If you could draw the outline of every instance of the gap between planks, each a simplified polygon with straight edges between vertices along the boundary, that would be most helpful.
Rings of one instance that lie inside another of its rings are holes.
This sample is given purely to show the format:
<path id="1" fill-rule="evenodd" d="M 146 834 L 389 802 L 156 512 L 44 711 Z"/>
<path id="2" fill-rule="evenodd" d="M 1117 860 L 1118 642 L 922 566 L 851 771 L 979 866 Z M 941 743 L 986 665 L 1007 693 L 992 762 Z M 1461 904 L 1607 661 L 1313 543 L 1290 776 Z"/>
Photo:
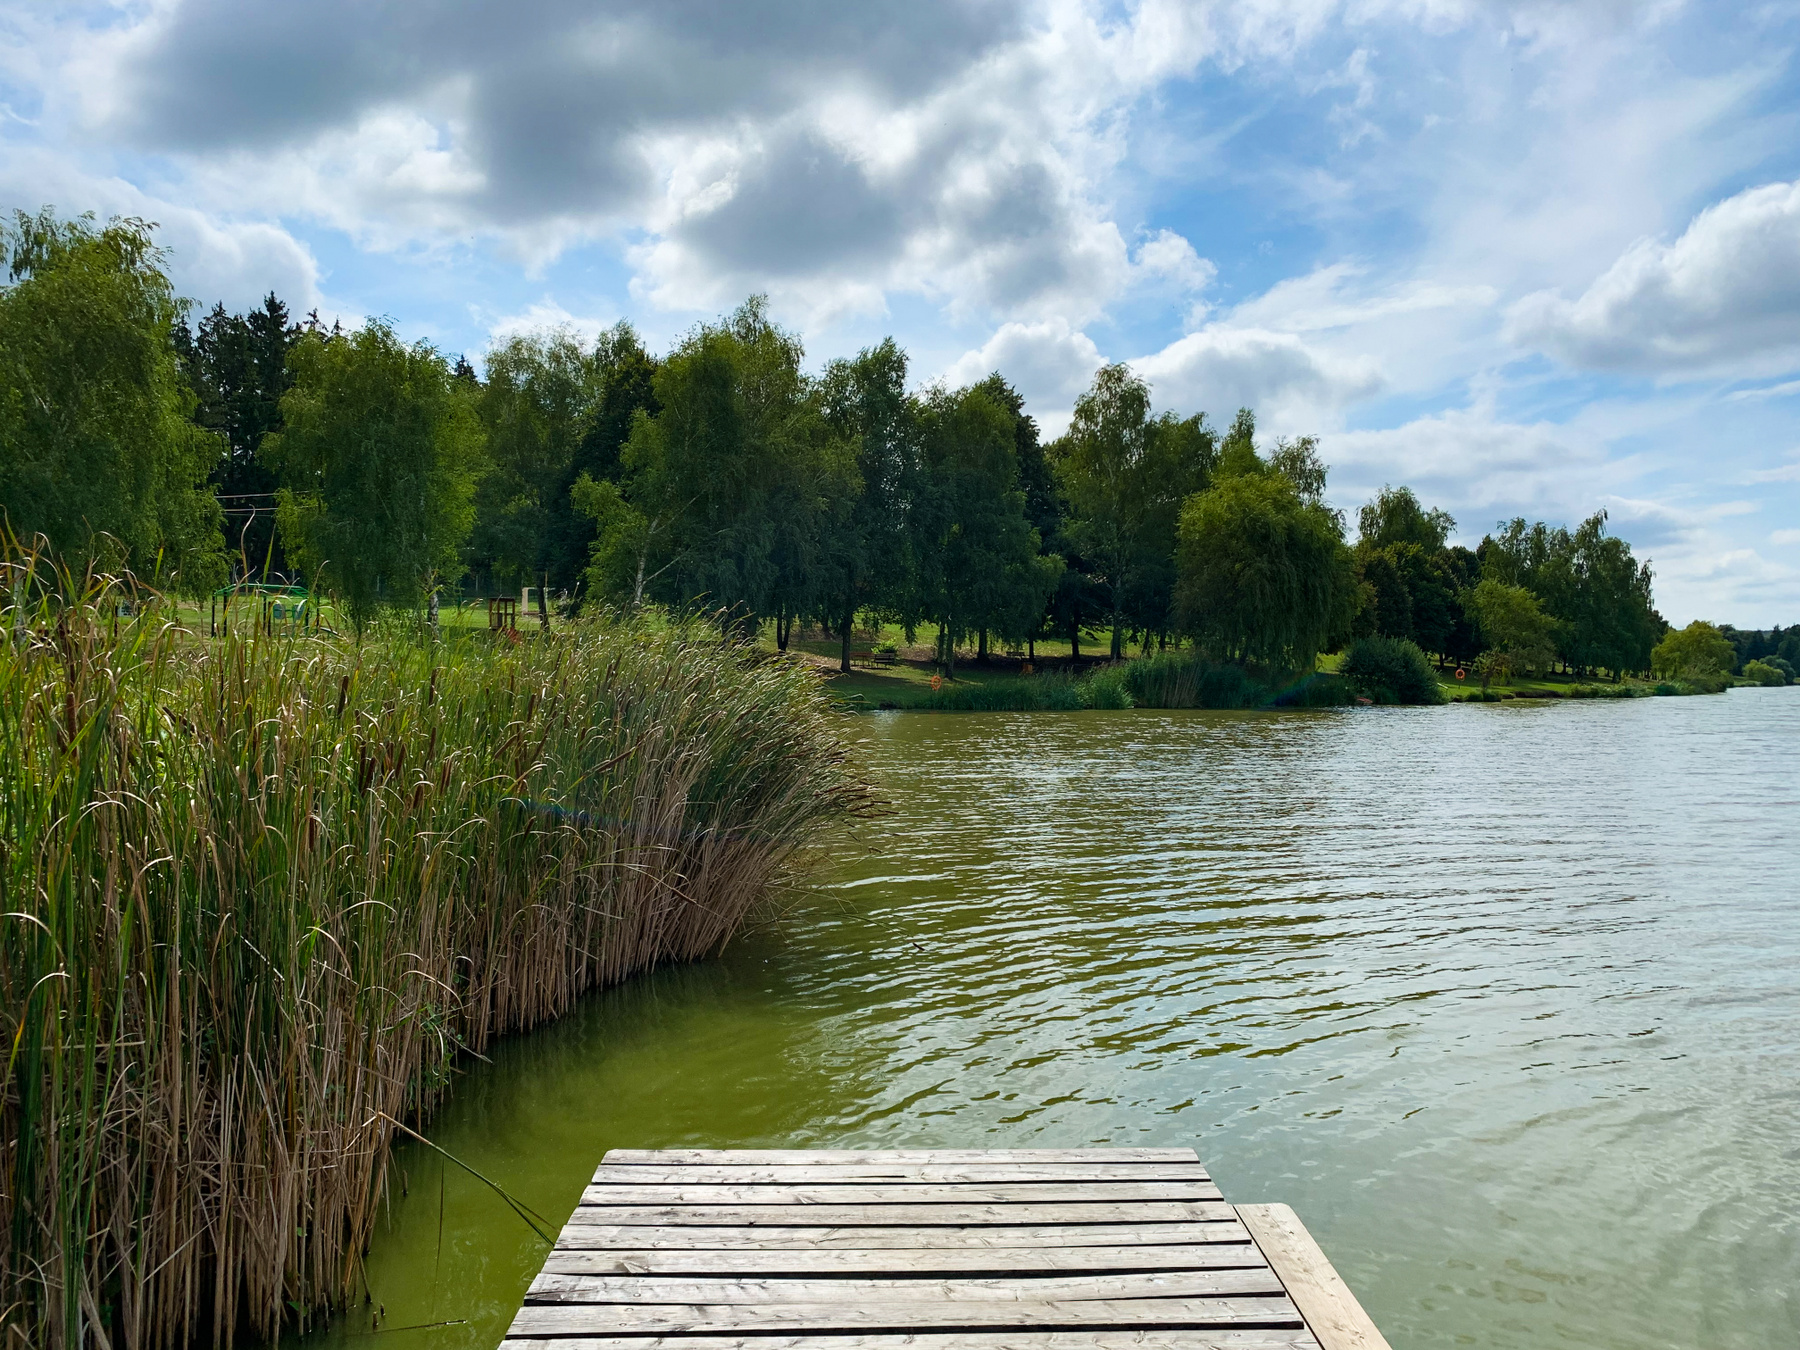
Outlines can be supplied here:
<path id="1" fill-rule="evenodd" d="M 593 1184 L 670 1184 L 799 1185 L 825 1182 L 860 1183 L 968 1184 L 976 1183 L 1212 1181 L 1206 1167 L 1196 1162 L 1180 1161 L 1159 1164 L 1043 1163 L 996 1165 L 964 1164 L 826 1164 L 779 1166 L 751 1165 L 619 1166 L 601 1163 L 594 1174 Z"/>
<path id="2" fill-rule="evenodd" d="M 1198 1153 L 1190 1148 L 1098 1148 L 1078 1149 L 1007 1149 L 991 1150 L 947 1149 L 857 1150 L 851 1149 L 795 1150 L 722 1149 L 610 1150 L 603 1155 L 601 1166 L 645 1165 L 649 1166 L 722 1165 L 779 1166 L 834 1164 L 994 1165 L 1016 1163 L 1200 1163 Z"/>
<path id="3" fill-rule="evenodd" d="M 923 1299 L 986 1302 L 1207 1298 L 1240 1295 L 1280 1296 L 1288 1291 L 1267 1265 L 1242 1269 L 1144 1272 L 1122 1274 L 947 1277 L 927 1274 L 906 1278 L 725 1277 L 539 1274 L 526 1295 L 533 1302 L 567 1304 L 618 1304 L 821 1303 L 850 1298 L 862 1303 L 916 1302 Z"/>
<path id="4" fill-rule="evenodd" d="M 577 1250 L 559 1246 L 544 1262 L 546 1274 L 591 1275 L 678 1275 L 997 1274 L 1009 1272 L 1080 1272 L 1218 1269 L 1266 1266 L 1267 1262 L 1245 1232 L 1245 1241 L 1199 1245 L 990 1248 L 902 1248 L 837 1250 L 802 1247 L 765 1250 Z"/>
<path id="5" fill-rule="evenodd" d="M 961 1203 L 966 1204 L 1173 1201 L 1221 1201 L 1221 1192 L 1209 1181 L 1107 1182 L 1041 1182 L 1025 1184 L 821 1184 L 801 1186 L 765 1185 L 633 1185 L 591 1184 L 583 1190 L 581 1205 L 614 1205 L 851 1204 L 864 1205 Z"/>
<path id="6" fill-rule="evenodd" d="M 1250 1242 L 1247 1230 L 1233 1218 L 1228 1220 L 1140 1224 L 1095 1224 L 963 1226 L 929 1227 L 899 1225 L 890 1227 L 818 1226 L 804 1222 L 789 1225 L 709 1226 L 618 1225 L 599 1220 L 577 1222 L 573 1217 L 558 1239 L 557 1250 L 602 1250 L 612 1248 L 767 1250 L 881 1250 L 895 1248 L 965 1250 L 1026 1249 L 1052 1247 L 1179 1245 Z"/>
<path id="7" fill-rule="evenodd" d="M 1222 1221 L 1236 1218 L 1231 1206 L 1221 1201 L 1137 1201 L 1113 1204 L 1102 1202 L 983 1204 L 915 1204 L 705 1205 L 677 1206 L 580 1205 L 569 1220 L 571 1225 L 601 1224 L 651 1226 L 702 1225 L 861 1227 L 890 1226 L 967 1226 L 1018 1224 L 1143 1223 Z"/>

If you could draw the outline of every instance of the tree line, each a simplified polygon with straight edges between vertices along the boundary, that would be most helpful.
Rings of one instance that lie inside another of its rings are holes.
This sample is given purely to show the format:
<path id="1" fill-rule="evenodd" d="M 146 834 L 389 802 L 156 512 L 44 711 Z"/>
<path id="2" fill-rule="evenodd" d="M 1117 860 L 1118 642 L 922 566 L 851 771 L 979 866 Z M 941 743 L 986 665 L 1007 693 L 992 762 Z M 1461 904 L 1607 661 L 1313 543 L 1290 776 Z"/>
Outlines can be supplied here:
<path id="1" fill-rule="evenodd" d="M 201 590 L 237 576 L 290 575 L 331 594 L 359 626 L 384 606 L 412 606 L 471 577 L 483 589 L 530 587 L 585 603 L 709 608 L 748 631 L 769 627 L 782 648 L 802 623 L 836 635 L 846 667 L 856 625 L 874 619 L 936 630 L 942 662 L 1055 637 L 1110 655 L 1187 640 L 1219 658 L 1294 670 L 1360 636 L 1412 642 L 1444 663 L 1485 661 L 1492 670 L 1643 671 L 1666 626 L 1651 606 L 1651 573 L 1596 515 L 1573 530 L 1512 520 L 1469 549 L 1448 543 L 1456 522 L 1403 487 L 1385 489 L 1350 523 L 1325 503 L 1326 469 L 1311 437 L 1258 448 L 1254 412 L 1242 408 L 1227 426 L 1154 408 L 1147 385 L 1122 364 L 1103 367 L 1077 402 L 1066 434 L 1047 441 L 1002 373 L 964 387 L 913 387 L 907 356 L 891 339 L 809 374 L 800 340 L 774 322 L 759 297 L 654 356 L 625 322 L 586 345 L 561 330 L 513 335 L 496 344 L 479 371 L 374 319 L 353 332 L 293 318 L 275 295 L 244 315 L 216 306 L 191 325 L 143 221 L 60 220 L 48 211 L 15 217 L 4 236 L 11 282 L 0 295 L 0 415 L 10 454 L 0 470 L 0 500 L 11 528 Z"/>

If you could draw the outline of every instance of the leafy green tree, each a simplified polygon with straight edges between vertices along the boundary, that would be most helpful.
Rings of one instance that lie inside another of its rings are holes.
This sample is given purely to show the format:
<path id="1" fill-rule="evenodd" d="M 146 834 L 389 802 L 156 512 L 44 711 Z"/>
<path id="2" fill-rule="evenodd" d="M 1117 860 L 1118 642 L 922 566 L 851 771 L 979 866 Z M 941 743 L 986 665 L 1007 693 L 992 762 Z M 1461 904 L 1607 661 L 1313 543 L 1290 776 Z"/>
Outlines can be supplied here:
<path id="1" fill-rule="evenodd" d="M 1790 680 L 1786 672 L 1771 662 L 1758 658 L 1745 663 L 1741 673 L 1747 678 L 1765 687 L 1784 687 Z"/>
<path id="2" fill-rule="evenodd" d="M 461 573 L 460 551 L 474 524 L 474 488 L 483 468 L 483 434 L 473 391 L 455 379 L 446 359 L 427 343 L 403 345 L 386 322 L 374 320 L 349 335 L 303 334 L 289 354 L 293 383 L 282 399 L 284 430 L 267 438 L 263 452 L 281 479 L 278 519 L 286 549 L 310 578 L 339 599 L 360 631 L 381 603 L 412 605 Z"/>
<path id="3" fill-rule="evenodd" d="M 1041 615 L 1061 567 L 1060 560 L 1039 554 L 1039 539 L 1025 517 L 1025 497 L 1019 486 L 1012 412 L 979 386 L 953 391 L 934 389 L 920 409 L 922 474 L 913 509 L 919 582 L 912 615 L 936 620 L 939 628 L 940 658 L 953 673 L 956 645 L 984 628 L 1021 640 Z"/>
<path id="4" fill-rule="evenodd" d="M 1202 414 L 1181 420 L 1166 412 L 1153 418 L 1148 429 L 1146 456 L 1141 470 L 1147 486 L 1141 497 L 1141 513 L 1135 532 L 1135 555 L 1127 572 L 1125 613 L 1129 623 L 1147 645 L 1152 638 L 1164 642 L 1179 629 L 1175 606 L 1176 571 L 1175 558 L 1181 509 L 1187 498 L 1209 486 L 1218 457 L 1217 438 Z M 1289 464 L 1305 474 L 1318 467 L 1315 460 L 1308 464 L 1303 457 Z"/>
<path id="5" fill-rule="evenodd" d="M 227 519 L 228 545 L 244 574 L 284 573 L 288 567 L 275 525 L 275 475 L 258 454 L 264 436 L 281 429 L 280 398 L 289 385 L 287 354 L 301 327 L 290 320 L 286 306 L 271 292 L 260 307 L 238 316 L 216 303 L 191 335 L 183 322 L 173 332 L 189 381 L 199 398 L 193 420 L 224 438 L 227 450 L 210 475 Z"/>
<path id="6" fill-rule="evenodd" d="M 591 596 L 624 599 L 633 611 L 643 606 L 647 586 L 658 578 L 647 570 L 658 531 L 669 522 L 650 520 L 627 499 L 618 484 L 608 479 L 595 479 L 583 472 L 571 489 L 572 508 L 594 523 L 589 562 L 581 581 Z"/>
<path id="7" fill-rule="evenodd" d="M 1575 532 L 1517 518 L 1502 525 L 1498 534 L 1484 539 L 1480 551 L 1484 574 L 1504 584 L 1524 586 L 1539 598 L 1545 612 L 1558 621 L 1555 655 L 1573 669 L 1609 668 L 1616 672 L 1643 669 L 1662 626 L 1652 610 L 1650 567 L 1636 563 L 1627 544 L 1605 533 L 1605 511 L 1588 518 Z"/>
<path id="8" fill-rule="evenodd" d="M 1364 636 L 1351 644 L 1339 666 L 1339 672 L 1357 693 L 1379 704 L 1439 704 L 1445 702 L 1445 695 L 1429 657 L 1414 643 L 1407 640 Z"/>
<path id="9" fill-rule="evenodd" d="M 1362 507 L 1359 516 L 1359 543 L 1371 549 L 1380 549 L 1396 545 L 1414 545 L 1428 555 L 1445 549 L 1450 532 L 1456 527 L 1454 518 L 1440 509 L 1426 510 L 1410 488 L 1385 486 L 1373 501 Z"/>
<path id="10" fill-rule="evenodd" d="M 1469 606 L 1488 645 L 1504 655 L 1507 668 L 1535 672 L 1547 668 L 1555 654 L 1554 640 L 1557 624 L 1544 610 L 1537 597 L 1523 586 L 1508 585 L 1488 576 L 1470 593 Z"/>
<path id="11" fill-rule="evenodd" d="M 1715 625 L 1697 619 L 1681 630 L 1671 632 L 1656 645 L 1651 654 L 1651 667 L 1658 676 L 1669 679 L 1702 679 L 1724 675 L 1730 672 L 1736 660 L 1736 653 L 1731 643 Z"/>
<path id="12" fill-rule="evenodd" d="M 1229 473 L 1224 470 L 1234 457 L 1226 457 L 1215 486 L 1190 498 L 1180 516 L 1176 602 L 1183 629 L 1214 656 L 1294 670 L 1308 668 L 1333 637 L 1347 626 L 1356 586 L 1351 555 L 1344 542 L 1341 518 L 1317 499 L 1308 500 L 1287 476 L 1245 468 Z"/>
<path id="13" fill-rule="evenodd" d="M 906 390 L 907 357 L 891 337 L 853 359 L 833 361 L 824 374 L 821 393 L 826 417 L 845 443 L 854 446 L 854 475 L 844 478 L 844 490 L 825 503 L 825 536 L 818 593 L 820 616 L 837 630 L 840 640 L 840 671 L 850 672 L 854 623 L 858 612 L 901 613 L 914 584 L 913 540 L 908 529 L 908 506 L 916 484 L 920 454 L 918 409 Z"/>
<path id="14" fill-rule="evenodd" d="M 1115 364 L 1100 368 L 1090 389 L 1078 400 L 1068 433 L 1053 446 L 1053 459 L 1073 516 L 1067 529 L 1107 597 L 1113 659 L 1122 657 L 1124 633 L 1134 596 L 1142 617 L 1160 626 L 1168 624 L 1173 578 L 1168 564 L 1182 501 L 1205 486 L 1216 459 L 1215 440 L 1202 419 L 1152 418 L 1148 388 L 1128 367 Z"/>
<path id="15" fill-rule="evenodd" d="M 1479 655 L 1484 645 L 1477 621 L 1470 608 L 1470 596 L 1481 578 L 1480 562 L 1474 551 L 1462 546 L 1449 546 L 1440 556 L 1440 573 L 1452 597 L 1453 621 L 1443 654 L 1447 657 L 1461 661 L 1471 661 Z"/>
<path id="16" fill-rule="evenodd" d="M 1468 627 L 1458 593 L 1463 589 L 1449 555 L 1447 536 L 1455 527 L 1454 518 L 1440 509 L 1425 510 L 1410 487 L 1386 487 L 1359 512 L 1359 539 L 1356 551 L 1363 601 L 1355 626 L 1359 633 L 1413 642 L 1425 650 L 1447 656 L 1460 627 Z"/>
<path id="17" fill-rule="evenodd" d="M 654 382 L 658 413 L 638 413 L 623 455 L 623 496 L 645 521 L 645 571 L 656 578 L 651 589 L 671 605 L 704 602 L 725 612 L 746 629 L 772 618 L 782 644 L 793 620 L 817 607 L 826 507 L 854 491 L 854 448 L 833 430 L 816 387 L 800 371 L 803 350 L 797 338 L 771 323 L 763 297 L 754 297 L 721 324 L 698 327 L 657 369 Z"/>
<path id="18" fill-rule="evenodd" d="M 1070 626 L 1061 611 L 1066 603 L 1081 608 L 1080 598 L 1093 583 L 1086 573 L 1071 571 L 1083 565 L 1079 554 L 1065 532 L 1069 508 L 1035 419 L 1025 412 L 1023 396 L 998 372 L 993 373 L 977 387 L 1012 414 L 1014 427 L 1014 445 L 1020 490 L 1024 493 L 1026 520 L 1037 533 L 1041 553 L 1058 561 L 1042 565 L 1057 572 L 1057 583 L 1041 615 L 1023 633 L 1029 656 L 1035 659 L 1035 639 L 1051 628 Z M 1073 650 L 1079 656 L 1080 619 L 1078 615 L 1072 632 Z"/>
<path id="19" fill-rule="evenodd" d="M 546 591 L 557 538 L 552 528 L 571 491 L 576 452 L 588 428 L 599 393 L 600 373 L 567 330 L 511 336 L 489 354 L 477 404 L 486 436 L 487 468 L 476 494 L 476 526 L 470 542 L 473 555 L 509 583 L 534 585 L 538 590 L 541 617 L 547 620 Z"/>
<path id="20" fill-rule="evenodd" d="M 1232 424 L 1220 442 L 1217 470 L 1220 477 L 1231 477 L 1260 474 L 1268 468 L 1255 449 L 1255 414 L 1250 408 L 1240 408 L 1235 416 Z"/>
<path id="21" fill-rule="evenodd" d="M 101 227 L 89 216 L 61 221 L 46 207 L 37 216 L 19 212 L 0 232 L 10 283 L 0 290 L 0 505 L 8 528 L 22 536 L 43 535 L 57 554 L 77 568 L 92 560 L 107 566 L 128 565 L 141 576 L 200 593 L 219 583 L 226 573 L 220 509 L 205 481 L 224 448 L 219 438 L 190 422 L 195 399 L 183 375 L 174 334 L 184 317 L 146 222 L 117 218 Z"/>
<path id="22" fill-rule="evenodd" d="M 1652 574 L 1649 564 L 1638 564 L 1626 542 L 1605 533 L 1606 512 L 1600 511 L 1582 523 L 1570 539 L 1570 601 L 1567 614 L 1558 615 L 1568 624 L 1568 638 L 1562 648 L 1565 659 L 1578 669 L 1587 670 L 1603 667 L 1618 673 L 1647 669 L 1651 651 L 1660 634 L 1652 609 Z"/>
<path id="23" fill-rule="evenodd" d="M 550 585 L 564 589 L 575 588 L 589 563 L 597 532 L 592 518 L 577 508 L 572 493 L 575 482 L 584 475 L 595 481 L 619 482 L 624 474 L 622 455 L 638 411 L 654 416 L 660 409 L 653 390 L 657 362 L 648 355 L 632 325 L 622 321 L 601 335 L 588 359 L 597 383 L 597 394 L 585 420 L 581 436 L 550 507 L 546 553 Z"/>

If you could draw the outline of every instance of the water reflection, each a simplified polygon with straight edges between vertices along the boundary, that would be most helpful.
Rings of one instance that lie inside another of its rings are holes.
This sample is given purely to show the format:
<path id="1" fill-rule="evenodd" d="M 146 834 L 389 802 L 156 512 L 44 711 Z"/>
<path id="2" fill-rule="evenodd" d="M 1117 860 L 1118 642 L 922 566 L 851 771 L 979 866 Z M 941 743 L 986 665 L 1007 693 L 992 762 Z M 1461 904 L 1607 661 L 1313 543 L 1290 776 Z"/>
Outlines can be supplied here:
<path id="1" fill-rule="evenodd" d="M 714 964 L 665 972 L 595 998 L 564 1024 L 506 1044 L 460 1086 L 433 1137 L 559 1221 L 607 1146 L 1195 1144 L 1232 1197 L 1293 1202 L 1397 1346 L 1760 1346 L 1800 1343 L 1800 1139 L 1800 916 L 1800 689 L 1696 699 L 1335 714 L 1108 714 L 869 717 L 855 724 L 897 804 L 823 897 Z M 334 1328 L 332 1342 L 461 1348 L 493 1345 L 542 1255 L 542 1244 L 487 1192 L 409 1150 L 407 1190 L 370 1261 L 371 1290 L 389 1328 L 465 1318 L 462 1325 L 349 1341 L 367 1322 Z"/>

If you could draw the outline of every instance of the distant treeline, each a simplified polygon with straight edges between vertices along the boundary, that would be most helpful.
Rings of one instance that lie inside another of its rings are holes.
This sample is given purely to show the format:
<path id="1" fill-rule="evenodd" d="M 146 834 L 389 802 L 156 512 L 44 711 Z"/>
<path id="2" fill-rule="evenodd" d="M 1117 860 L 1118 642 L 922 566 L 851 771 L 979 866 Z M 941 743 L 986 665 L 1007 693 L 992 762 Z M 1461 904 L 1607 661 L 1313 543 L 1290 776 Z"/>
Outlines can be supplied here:
<path id="1" fill-rule="evenodd" d="M 874 619 L 937 630 L 942 660 L 1055 635 L 1118 655 L 1186 639 L 1218 658 L 1296 670 L 1359 635 L 1409 640 L 1444 661 L 1487 661 L 1510 669 L 1643 670 L 1666 627 L 1651 606 L 1651 573 L 1596 515 L 1572 531 L 1514 519 L 1470 550 L 1447 543 L 1456 522 L 1403 488 L 1386 489 L 1360 511 L 1355 540 L 1324 498 L 1326 471 L 1311 437 L 1257 449 L 1254 413 L 1242 408 L 1227 426 L 1153 410 L 1146 385 L 1124 366 L 1105 366 L 1077 404 L 1067 433 L 1047 444 L 1002 372 L 967 387 L 911 388 L 906 354 L 891 340 L 808 374 L 799 340 L 773 323 L 759 298 L 655 357 L 623 323 L 587 347 L 563 331 L 510 336 L 489 353 L 481 373 L 374 320 L 352 333 L 293 318 L 275 296 L 242 316 L 216 306 L 191 327 L 142 222 L 63 219 L 18 214 L 4 238 L 12 282 L 0 296 L 0 413 L 10 454 L 0 468 L 0 504 L 16 534 L 42 534 L 67 555 L 100 552 L 197 593 L 241 574 L 287 573 L 333 595 L 359 625 L 384 605 L 410 606 L 471 576 L 490 590 L 526 585 L 582 603 L 711 608 L 749 629 L 768 624 L 784 648 L 796 624 L 818 625 L 841 638 L 846 663 L 855 626 Z"/>

